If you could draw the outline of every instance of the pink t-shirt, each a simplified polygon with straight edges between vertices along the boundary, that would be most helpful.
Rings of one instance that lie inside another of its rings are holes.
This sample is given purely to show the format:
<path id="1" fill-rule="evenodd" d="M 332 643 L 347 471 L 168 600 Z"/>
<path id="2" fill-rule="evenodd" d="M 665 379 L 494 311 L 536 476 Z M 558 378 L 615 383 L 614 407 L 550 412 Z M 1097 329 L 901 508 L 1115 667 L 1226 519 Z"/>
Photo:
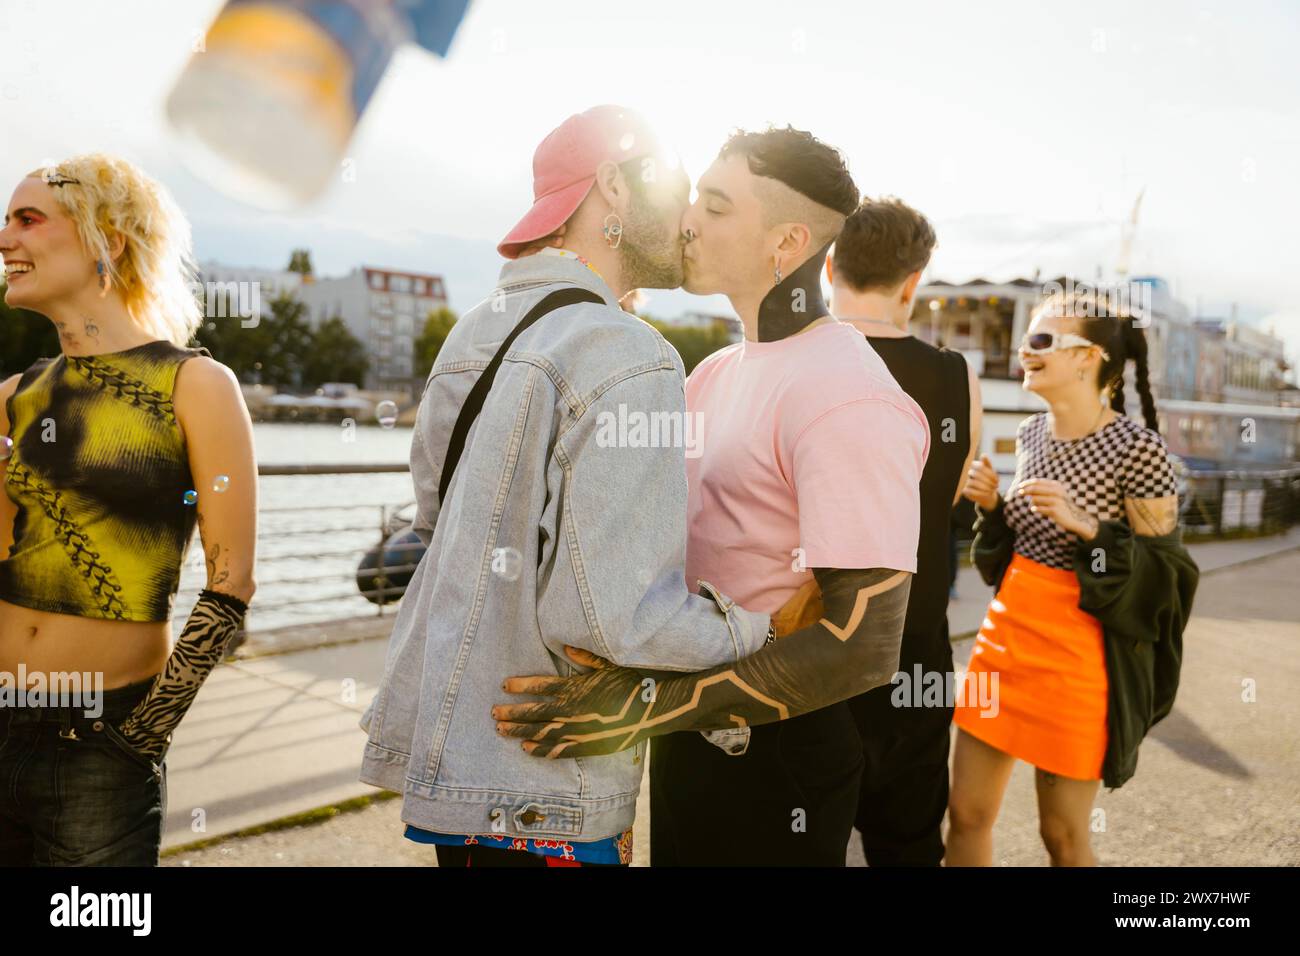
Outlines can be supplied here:
<path id="1" fill-rule="evenodd" d="M 919 524 L 919 483 L 929 447 L 929 429 L 921 409 L 899 386 L 885 364 L 860 331 L 837 321 L 776 342 L 741 341 L 703 360 L 686 381 L 686 402 L 697 429 L 699 456 L 687 457 L 689 513 L 686 579 L 693 592 L 699 579 L 710 582 L 746 609 L 768 613 L 779 609 L 810 576 L 812 568 L 885 568 L 915 572 Z"/>

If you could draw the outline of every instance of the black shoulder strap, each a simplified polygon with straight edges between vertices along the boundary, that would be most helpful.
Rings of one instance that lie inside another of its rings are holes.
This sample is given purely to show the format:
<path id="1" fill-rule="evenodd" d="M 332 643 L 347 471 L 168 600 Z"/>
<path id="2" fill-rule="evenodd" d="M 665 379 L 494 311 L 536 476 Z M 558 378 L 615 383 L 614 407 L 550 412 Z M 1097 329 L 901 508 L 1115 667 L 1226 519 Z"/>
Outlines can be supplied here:
<path id="1" fill-rule="evenodd" d="M 601 304 L 605 301 L 593 291 L 571 287 L 555 291 L 547 295 L 524 316 L 506 338 L 488 365 L 474 384 L 461 408 L 452 432 L 442 470 L 439 487 L 439 504 L 444 500 L 452 476 L 462 455 L 468 432 L 479 414 L 505 355 L 518 335 L 551 311 L 581 302 Z"/>

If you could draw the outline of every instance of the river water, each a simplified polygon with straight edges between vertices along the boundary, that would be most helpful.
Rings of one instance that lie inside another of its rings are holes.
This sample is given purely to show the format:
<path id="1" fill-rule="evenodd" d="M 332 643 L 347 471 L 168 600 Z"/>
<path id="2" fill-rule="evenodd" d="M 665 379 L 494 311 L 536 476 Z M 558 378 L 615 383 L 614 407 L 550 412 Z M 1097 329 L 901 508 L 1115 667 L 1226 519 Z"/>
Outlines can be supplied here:
<path id="1" fill-rule="evenodd" d="M 370 474 L 262 476 L 259 486 L 258 550 L 255 575 L 258 587 L 246 621 L 249 630 L 378 613 L 377 607 L 360 596 L 354 578 L 361 555 L 380 540 L 381 506 L 388 506 L 388 513 L 415 500 L 409 473 Z M 259 464 L 408 464 L 412 428 L 371 426 L 348 429 L 331 424 L 255 423 L 254 438 Z M 207 578 L 197 531 L 183 568 L 173 621 L 173 630 L 178 634 Z M 383 613 L 394 614 L 397 606 L 390 602 Z M 293 600 L 307 603 L 280 606 Z"/>

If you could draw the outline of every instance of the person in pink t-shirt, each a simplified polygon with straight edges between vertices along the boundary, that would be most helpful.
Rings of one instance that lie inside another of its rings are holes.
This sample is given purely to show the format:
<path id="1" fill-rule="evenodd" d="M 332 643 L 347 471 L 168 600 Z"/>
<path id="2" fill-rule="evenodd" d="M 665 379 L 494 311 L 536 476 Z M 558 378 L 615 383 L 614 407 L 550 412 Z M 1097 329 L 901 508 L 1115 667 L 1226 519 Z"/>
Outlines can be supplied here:
<path id="1" fill-rule="evenodd" d="M 689 459 L 687 582 L 707 578 L 748 608 L 776 610 L 815 579 L 826 612 L 819 621 L 732 665 L 681 675 L 613 667 L 581 651 L 569 655 L 594 670 L 569 678 L 511 678 L 506 690 L 550 697 L 545 702 L 496 707 L 500 733 L 526 738 L 524 747 L 536 756 L 562 757 L 611 752 L 655 736 L 651 762 L 652 864 L 843 864 L 856 809 L 863 755 L 858 731 L 843 700 L 889 681 L 896 669 L 911 574 L 915 571 L 919 525 L 919 482 L 929 448 L 927 420 L 860 333 L 829 316 L 819 279 L 829 249 L 859 195 L 839 153 L 807 133 L 788 128 L 733 135 L 698 184 L 698 198 L 684 217 L 686 290 L 727 294 L 745 325 L 745 340 L 701 362 L 687 382 L 687 406 L 699 429 L 699 457 Z"/>

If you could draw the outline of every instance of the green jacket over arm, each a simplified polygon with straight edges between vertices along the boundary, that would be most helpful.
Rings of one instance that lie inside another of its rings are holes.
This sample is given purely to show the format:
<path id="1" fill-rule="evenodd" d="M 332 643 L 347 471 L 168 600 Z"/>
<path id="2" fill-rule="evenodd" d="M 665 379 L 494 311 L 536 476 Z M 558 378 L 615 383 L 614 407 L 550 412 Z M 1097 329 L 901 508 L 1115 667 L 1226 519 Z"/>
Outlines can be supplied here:
<path id="1" fill-rule="evenodd" d="M 1079 608 L 1095 617 L 1102 624 L 1108 684 L 1108 741 L 1102 769 L 1103 784 L 1112 790 L 1124 784 L 1135 772 L 1139 746 L 1148 731 L 1171 711 L 1177 691 L 1182 657 L 1182 636 L 1192 608 L 1200 571 L 1183 545 L 1180 528 L 1164 536 L 1136 535 L 1124 522 L 1102 521 L 1093 541 L 1078 540 L 1072 561 L 1080 586 Z M 971 557 L 985 583 L 999 588 L 1013 555 L 1014 533 L 1006 522 L 1002 501 L 992 512 L 979 511 Z"/>

